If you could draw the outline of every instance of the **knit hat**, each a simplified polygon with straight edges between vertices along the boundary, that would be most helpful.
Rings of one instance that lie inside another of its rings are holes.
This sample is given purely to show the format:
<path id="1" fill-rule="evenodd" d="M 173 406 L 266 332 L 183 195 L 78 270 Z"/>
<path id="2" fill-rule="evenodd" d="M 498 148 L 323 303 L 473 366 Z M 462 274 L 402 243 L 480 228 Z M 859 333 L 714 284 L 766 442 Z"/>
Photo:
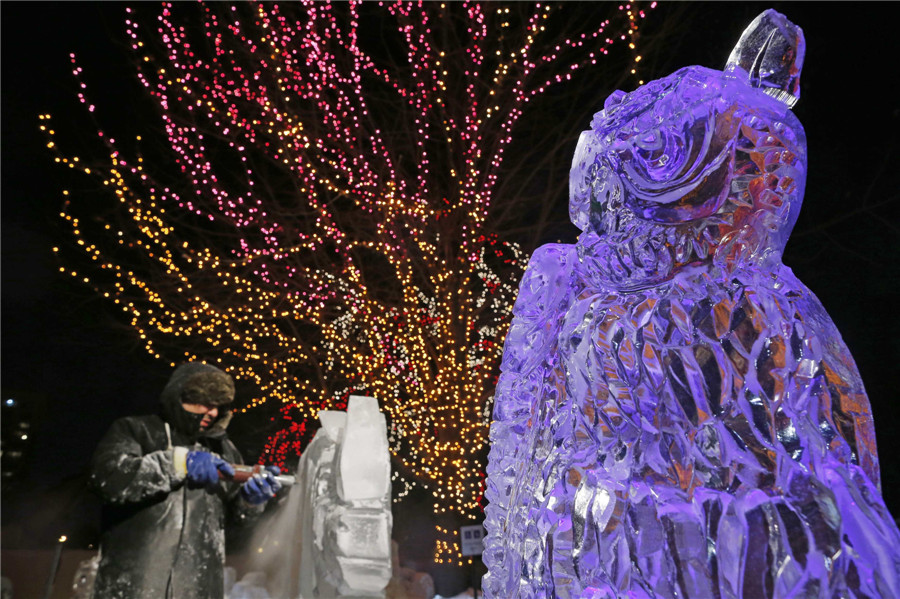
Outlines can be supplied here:
<path id="1" fill-rule="evenodd" d="M 211 407 L 224 405 L 232 402 L 235 394 L 234 382 L 231 376 L 215 366 L 194 362 L 189 362 L 178 366 L 173 373 L 162 393 L 164 399 L 175 400 L 179 403 L 201 404 Z"/>

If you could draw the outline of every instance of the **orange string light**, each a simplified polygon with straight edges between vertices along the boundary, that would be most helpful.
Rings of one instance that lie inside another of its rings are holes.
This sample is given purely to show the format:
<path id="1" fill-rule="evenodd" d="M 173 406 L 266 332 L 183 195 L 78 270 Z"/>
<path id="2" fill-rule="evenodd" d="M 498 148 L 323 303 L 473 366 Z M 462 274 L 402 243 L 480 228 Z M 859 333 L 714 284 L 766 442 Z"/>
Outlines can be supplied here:
<path id="1" fill-rule="evenodd" d="M 102 165 L 88 164 L 59 150 L 49 114 L 39 116 L 57 163 L 99 178 L 120 207 L 113 217 L 78 218 L 92 210 L 69 189 L 62 214 L 90 265 L 86 271 L 64 264 L 60 272 L 83 281 L 120 308 L 150 355 L 172 363 L 202 359 L 216 363 L 257 390 L 239 413 L 274 403 L 281 411 L 272 421 L 283 427 L 270 438 L 261 460 L 282 464 L 301 450 L 309 434 L 305 423 L 323 409 L 343 409 L 351 392 L 377 397 L 390 422 L 390 449 L 407 473 L 394 475 L 406 492 L 418 483 L 432 491 L 436 513 L 455 513 L 474 521 L 480 512 L 485 480 L 478 457 L 486 454 L 491 399 L 517 283 L 528 257 L 486 227 L 499 173 L 515 125 L 529 101 L 606 55 L 613 44 L 635 39 L 644 12 L 630 4 L 619 5 L 611 18 L 578 35 L 550 38 L 546 30 L 556 9 L 540 3 L 509 7 L 495 4 L 380 3 L 370 9 L 394 29 L 394 44 L 373 49 L 362 24 L 362 5 L 305 2 L 294 8 L 277 4 L 200 5 L 200 24 L 181 25 L 182 4 L 163 3 L 158 19 L 148 29 L 129 8 L 125 28 L 137 60 L 139 80 L 156 104 L 173 162 L 151 166 L 140 152 L 133 158 L 102 129 L 97 137 L 109 153 Z M 439 526 L 435 561 L 464 564 L 454 532 Z M 73 74 L 81 81 L 78 100 L 93 113 L 81 67 L 72 55 Z"/>

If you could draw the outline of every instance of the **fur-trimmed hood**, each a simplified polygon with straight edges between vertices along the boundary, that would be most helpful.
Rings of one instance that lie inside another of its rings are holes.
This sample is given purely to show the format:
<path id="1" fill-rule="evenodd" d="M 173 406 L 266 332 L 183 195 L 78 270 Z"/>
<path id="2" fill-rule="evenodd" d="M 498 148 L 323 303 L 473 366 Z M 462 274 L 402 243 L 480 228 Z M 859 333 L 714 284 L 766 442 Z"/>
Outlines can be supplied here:
<path id="1" fill-rule="evenodd" d="M 235 390 L 233 379 L 229 374 L 212 365 L 196 362 L 191 362 L 178 365 L 161 393 L 161 410 L 163 419 L 181 433 L 193 440 L 200 436 L 216 438 L 223 436 L 232 416 L 231 411 L 223 408 L 233 401 Z M 219 407 L 220 415 L 211 427 L 201 433 L 200 426 L 202 415 L 190 413 L 182 407 L 182 403 L 193 403 Z"/>

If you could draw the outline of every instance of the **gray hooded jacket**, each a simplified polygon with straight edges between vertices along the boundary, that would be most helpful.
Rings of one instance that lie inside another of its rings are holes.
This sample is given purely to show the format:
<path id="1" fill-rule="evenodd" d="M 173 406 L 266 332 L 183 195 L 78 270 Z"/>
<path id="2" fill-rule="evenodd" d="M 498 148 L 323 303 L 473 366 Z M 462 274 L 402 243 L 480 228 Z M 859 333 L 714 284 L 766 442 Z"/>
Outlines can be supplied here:
<path id="1" fill-rule="evenodd" d="M 114 422 L 93 455 L 90 483 L 103 500 L 103 533 L 101 539 L 101 559 L 94 588 L 94 599 L 206 599 L 223 597 L 223 573 L 225 553 L 224 529 L 226 521 L 245 522 L 263 511 L 243 501 L 238 494 L 239 484 L 222 482 L 213 489 L 192 486 L 177 469 L 174 461 L 175 447 L 214 452 L 231 463 L 241 463 L 241 456 L 224 432 L 231 415 L 226 410 L 209 429 L 201 433 L 199 427 L 202 416 L 189 413 L 181 407 L 183 399 L 198 404 L 198 380 L 202 400 L 203 383 L 226 381 L 234 389 L 229 377 L 216 367 L 198 363 L 188 363 L 177 367 L 161 395 L 161 414 L 121 418 Z M 215 404 L 230 400 L 223 399 L 204 402 Z"/>

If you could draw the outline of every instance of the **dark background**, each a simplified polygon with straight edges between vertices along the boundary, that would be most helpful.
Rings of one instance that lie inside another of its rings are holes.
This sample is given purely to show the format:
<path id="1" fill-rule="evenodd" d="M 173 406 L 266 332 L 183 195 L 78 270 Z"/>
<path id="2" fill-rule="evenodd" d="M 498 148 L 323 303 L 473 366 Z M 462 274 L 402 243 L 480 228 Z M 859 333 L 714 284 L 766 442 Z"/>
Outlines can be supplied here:
<path id="1" fill-rule="evenodd" d="M 84 472 L 90 452 L 112 420 L 123 415 L 153 411 L 171 368 L 145 354 L 118 313 L 77 282 L 61 275 L 50 248 L 72 242 L 59 214 L 64 174 L 44 147 L 37 114 L 51 112 L 57 125 L 84 137 L 97 134 L 78 104 L 67 54 L 76 51 L 105 129 L 120 135 L 153 131 L 157 121 L 138 85 L 124 41 L 124 4 L 115 3 L 1 3 L 2 28 L 2 332 L 2 399 L 15 398 L 18 406 L 3 409 L 4 441 L 9 440 L 7 426 L 24 415 L 31 426 L 18 475 L 3 482 L 3 548 L 51 546 L 60 534 L 69 534 L 72 544 L 85 547 L 96 540 L 97 506 L 84 490 Z M 856 359 L 871 400 L 880 448 L 883 492 L 892 514 L 900 515 L 900 473 L 893 444 L 900 434 L 900 409 L 896 402 L 900 349 L 897 307 L 900 296 L 900 228 L 897 171 L 900 110 L 895 87 L 899 45 L 889 3 L 661 3 L 644 27 L 642 75 L 646 81 L 692 63 L 720 69 L 744 27 L 763 9 L 773 6 L 803 28 L 808 42 L 800 101 L 794 110 L 807 130 L 810 166 L 804 206 L 784 259 L 823 302 Z M 553 235 L 571 244 L 578 231 L 566 223 L 567 177 L 557 181 L 560 225 Z M 598 80 L 596 98 L 584 106 L 580 127 L 585 129 L 610 90 Z M 238 417 L 233 426 L 239 442 L 250 426 Z"/>

